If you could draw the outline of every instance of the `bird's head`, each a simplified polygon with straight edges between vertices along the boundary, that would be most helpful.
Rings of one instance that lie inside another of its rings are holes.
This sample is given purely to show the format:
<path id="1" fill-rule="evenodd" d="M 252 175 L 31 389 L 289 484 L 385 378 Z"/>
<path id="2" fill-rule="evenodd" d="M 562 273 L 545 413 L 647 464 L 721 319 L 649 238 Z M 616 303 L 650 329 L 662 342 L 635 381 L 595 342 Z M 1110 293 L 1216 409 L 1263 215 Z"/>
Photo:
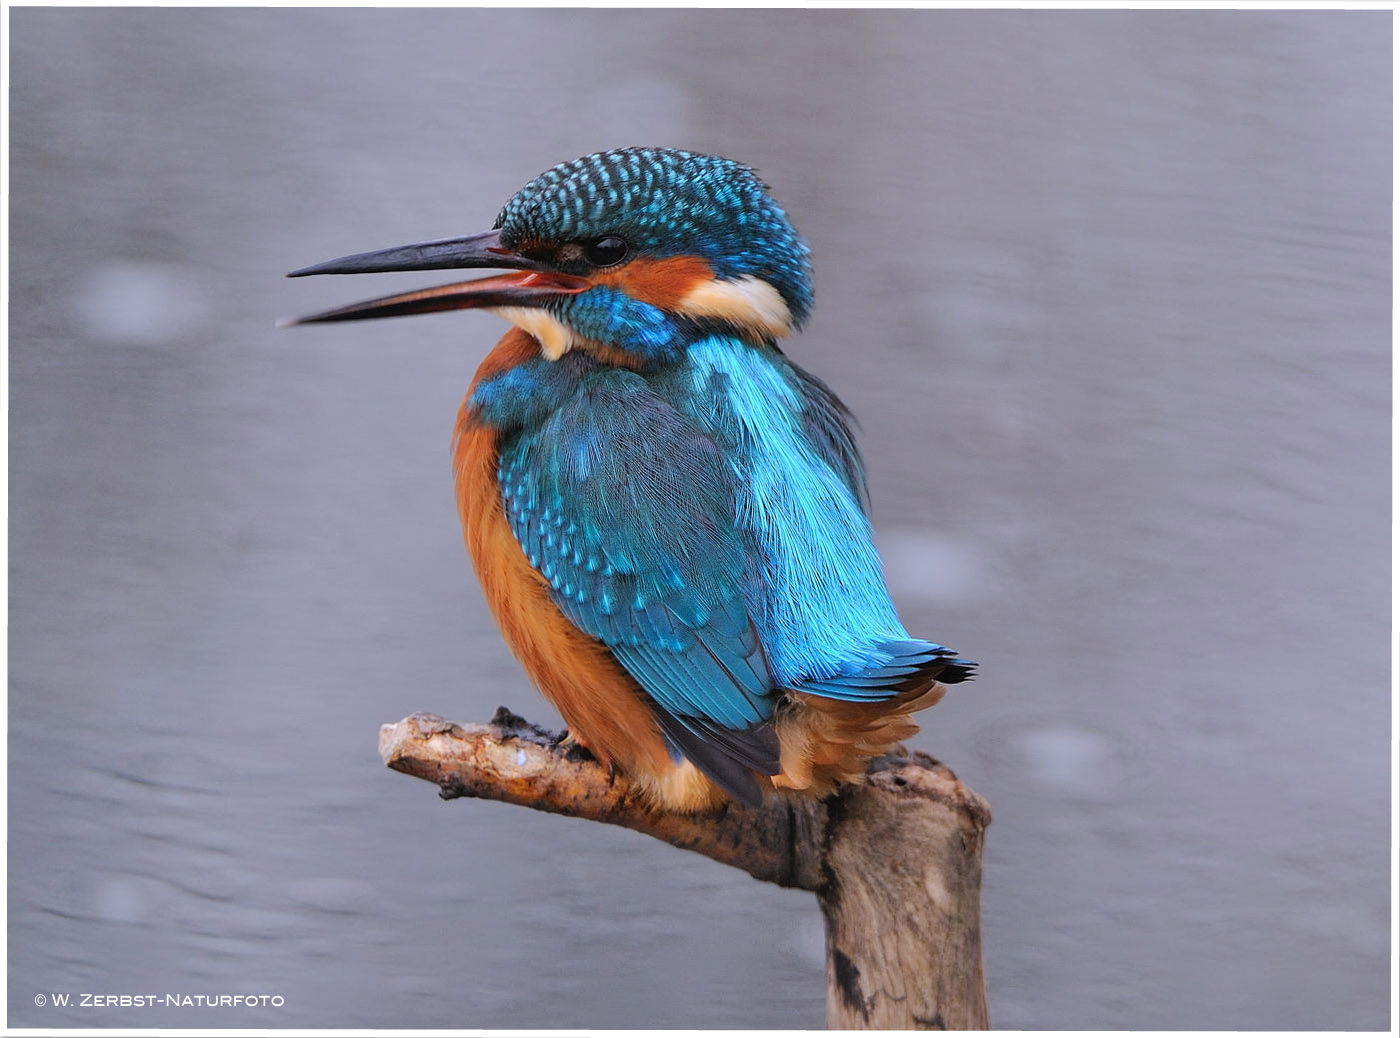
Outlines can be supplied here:
<path id="1" fill-rule="evenodd" d="M 491 232 L 353 255 L 295 271 L 289 276 L 449 268 L 507 268 L 513 273 L 383 298 L 303 318 L 295 323 L 349 320 L 465 308 L 488 309 L 532 333 L 552 360 L 577 347 L 618 349 L 641 362 L 663 359 L 701 335 L 722 331 L 757 342 L 774 342 L 804 321 L 813 302 L 808 248 L 752 170 L 728 159 L 669 149 L 633 148 L 598 153 L 556 166 L 534 179 L 505 204 Z"/>

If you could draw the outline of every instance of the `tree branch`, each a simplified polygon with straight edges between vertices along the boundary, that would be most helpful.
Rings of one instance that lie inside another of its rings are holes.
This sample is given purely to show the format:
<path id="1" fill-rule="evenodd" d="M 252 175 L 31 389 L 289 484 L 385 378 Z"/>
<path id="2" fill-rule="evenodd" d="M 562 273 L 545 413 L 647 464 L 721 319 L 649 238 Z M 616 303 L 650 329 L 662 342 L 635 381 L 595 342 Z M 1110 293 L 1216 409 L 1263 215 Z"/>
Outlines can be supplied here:
<path id="1" fill-rule="evenodd" d="M 987 804 L 933 757 L 903 748 L 873 761 L 864 784 L 845 787 L 823 800 L 773 795 L 758 809 L 732 803 L 710 814 L 686 815 L 652 809 L 586 752 L 501 707 L 488 724 L 458 725 L 431 714 L 416 714 L 380 729 L 379 750 L 388 767 L 438 784 L 443 799 L 473 796 L 626 827 L 743 870 L 757 879 L 816 892 L 827 924 L 828 1025 L 836 1028 L 981 1029 L 988 1027 L 980 948 L 980 858 L 984 831 L 991 818 Z"/>

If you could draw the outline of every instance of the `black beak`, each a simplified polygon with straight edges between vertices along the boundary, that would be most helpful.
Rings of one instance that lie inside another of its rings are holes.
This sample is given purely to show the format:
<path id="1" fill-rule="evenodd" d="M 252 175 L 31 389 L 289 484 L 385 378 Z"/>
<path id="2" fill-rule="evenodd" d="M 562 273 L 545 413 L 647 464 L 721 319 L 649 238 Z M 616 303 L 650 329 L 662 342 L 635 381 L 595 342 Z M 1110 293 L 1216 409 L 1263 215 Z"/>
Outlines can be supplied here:
<path id="1" fill-rule="evenodd" d="M 546 266 L 502 246 L 499 229 L 466 236 L 423 242 L 346 256 L 298 269 L 288 273 L 288 278 L 328 274 L 351 274 L 438 269 L 503 268 L 530 270 L 547 270 Z"/>
<path id="2" fill-rule="evenodd" d="M 347 256 L 291 271 L 287 276 L 296 277 L 326 274 L 350 274 L 437 269 L 510 268 L 529 273 L 503 275 L 389 296 L 282 322 L 282 326 L 395 316 L 467 308 L 518 306 L 541 306 L 551 299 L 584 291 L 591 285 L 587 280 L 551 270 L 547 265 L 503 247 L 498 229 L 469 236 L 418 243 Z"/>

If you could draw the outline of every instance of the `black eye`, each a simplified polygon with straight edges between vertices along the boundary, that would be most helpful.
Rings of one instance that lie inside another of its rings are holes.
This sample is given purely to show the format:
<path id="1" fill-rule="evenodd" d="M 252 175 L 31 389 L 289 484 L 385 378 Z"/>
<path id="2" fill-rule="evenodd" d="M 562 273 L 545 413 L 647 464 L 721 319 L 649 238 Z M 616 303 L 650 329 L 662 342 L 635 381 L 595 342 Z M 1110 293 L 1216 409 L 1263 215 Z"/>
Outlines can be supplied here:
<path id="1" fill-rule="evenodd" d="M 621 262 L 628 255 L 629 247 L 626 241 L 616 236 L 606 236 L 585 244 L 584 249 L 585 258 L 592 264 L 601 267 L 611 266 Z"/>

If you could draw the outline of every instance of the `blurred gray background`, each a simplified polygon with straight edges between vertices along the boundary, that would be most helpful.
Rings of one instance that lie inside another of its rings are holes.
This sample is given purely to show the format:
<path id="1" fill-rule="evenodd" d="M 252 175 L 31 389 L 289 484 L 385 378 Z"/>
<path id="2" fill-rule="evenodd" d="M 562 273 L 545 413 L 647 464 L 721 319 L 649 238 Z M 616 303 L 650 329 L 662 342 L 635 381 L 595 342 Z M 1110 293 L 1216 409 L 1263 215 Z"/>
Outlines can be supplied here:
<path id="1" fill-rule="evenodd" d="M 837 388 L 862 421 L 879 541 L 906 625 L 982 661 L 984 674 L 927 715 L 919 741 L 993 803 L 985 876 L 985 942 L 993 1023 L 1002 1028 L 1382 1029 L 1388 1026 L 1391 19 L 1389 13 L 14 9 L 12 20 L 9 1014 L 11 1026 L 820 1027 L 823 941 L 815 901 L 625 831 L 479 802 L 440 803 L 429 786 L 383 770 L 374 751 L 378 725 L 419 709 L 483 721 L 498 703 L 557 726 L 499 640 L 460 544 L 447 455 L 454 413 L 472 371 L 504 326 L 479 313 L 277 331 L 272 319 L 435 281 L 432 274 L 285 282 L 284 270 L 347 252 L 485 229 L 512 191 L 551 164 L 609 146 L 668 145 L 721 153 L 758 166 L 815 250 L 819 308 L 789 353 Z M 281 994 L 279 1010 L 39 1009 L 36 992 Z"/>

